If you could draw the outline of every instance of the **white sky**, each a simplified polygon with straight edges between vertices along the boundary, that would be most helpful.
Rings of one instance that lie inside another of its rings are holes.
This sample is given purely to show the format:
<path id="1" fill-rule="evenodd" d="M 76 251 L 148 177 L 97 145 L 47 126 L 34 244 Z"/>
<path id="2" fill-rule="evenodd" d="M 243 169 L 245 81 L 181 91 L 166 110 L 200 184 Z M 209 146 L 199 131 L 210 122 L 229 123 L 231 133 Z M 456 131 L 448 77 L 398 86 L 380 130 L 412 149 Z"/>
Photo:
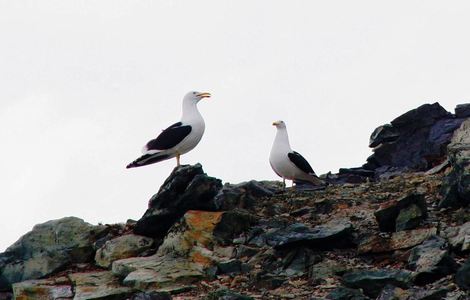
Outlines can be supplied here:
<path id="1" fill-rule="evenodd" d="M 142 146 L 162 129 L 179 120 L 182 96 L 189 90 L 209 91 L 214 98 L 200 103 L 199 108 L 206 121 L 206 133 L 198 147 L 182 158 L 184 164 L 201 162 L 208 174 L 233 183 L 251 179 L 277 179 L 269 167 L 268 156 L 275 131 L 271 124 L 273 120 L 282 119 L 287 123 L 292 146 L 306 157 L 319 174 L 342 167 L 360 166 L 370 153 L 367 140 L 374 128 L 423 103 L 438 101 L 449 110 L 470 99 L 470 1 L 273 1 L 118 1 L 41 1 L 0 1 L 0 252 L 37 224 L 52 219 L 74 215 L 93 223 L 125 222 L 129 218 L 138 219 L 145 211 L 148 200 L 175 166 L 175 160 L 127 171 L 124 166 L 137 157 Z"/>

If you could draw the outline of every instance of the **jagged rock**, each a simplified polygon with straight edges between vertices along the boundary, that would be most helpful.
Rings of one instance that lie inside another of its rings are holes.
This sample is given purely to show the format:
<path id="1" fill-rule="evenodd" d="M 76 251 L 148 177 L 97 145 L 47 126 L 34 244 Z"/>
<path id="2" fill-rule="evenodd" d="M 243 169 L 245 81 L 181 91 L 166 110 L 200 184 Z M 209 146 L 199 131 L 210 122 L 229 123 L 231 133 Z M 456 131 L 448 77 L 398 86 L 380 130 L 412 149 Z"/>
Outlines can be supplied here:
<path id="1" fill-rule="evenodd" d="M 351 246 L 351 241 L 352 225 L 349 221 L 343 220 L 336 220 L 326 224 L 317 226 L 312 229 L 301 223 L 292 224 L 285 228 L 279 229 L 263 235 L 266 244 L 278 249 L 285 248 L 292 248 L 302 246 L 324 249 L 328 249 L 341 248 Z"/>
<path id="2" fill-rule="evenodd" d="M 276 183 L 272 182 L 260 182 L 252 180 L 251 181 L 233 185 L 228 183 L 224 185 L 215 198 L 216 207 L 220 210 L 230 210 L 236 208 L 252 208 L 258 198 L 271 196 L 280 189 Z"/>
<path id="3" fill-rule="evenodd" d="M 466 290 L 470 290 L 470 259 L 468 259 L 457 272 L 455 276 L 455 280 L 458 286 L 462 289 Z"/>
<path id="4" fill-rule="evenodd" d="M 240 260 L 236 259 L 229 259 L 231 260 L 223 261 L 217 263 L 217 274 L 234 274 L 247 273 L 251 270 L 251 266 L 247 264 L 241 262 Z"/>
<path id="5" fill-rule="evenodd" d="M 457 118 L 466 118 L 470 117 L 470 104 L 468 103 L 464 104 L 460 104 L 456 106 L 455 110 L 455 114 Z"/>
<path id="6" fill-rule="evenodd" d="M 457 270 L 458 266 L 456 262 L 451 258 L 447 249 L 446 248 L 446 242 L 444 239 L 437 236 L 432 236 L 422 244 L 412 249 L 408 262 L 409 268 L 415 272 L 415 283 L 420 285 L 432 282 L 449 274 L 453 274 Z"/>
<path id="7" fill-rule="evenodd" d="M 342 287 L 339 287 L 330 292 L 327 296 L 326 299 L 333 300 L 366 300 L 370 298 L 364 296 L 364 295 L 360 290 Z"/>
<path id="8" fill-rule="evenodd" d="M 449 227 L 443 230 L 442 235 L 447 238 L 451 246 L 455 249 L 459 251 L 466 251 L 470 250 L 470 221 L 460 226 L 454 227 Z"/>
<path id="9" fill-rule="evenodd" d="M 251 226 L 257 223 L 258 221 L 257 217 L 242 210 L 235 209 L 223 213 L 220 220 L 217 225 L 214 229 L 214 236 L 219 244 L 224 245 L 231 244 L 234 238 L 243 232 L 248 230 Z"/>
<path id="10" fill-rule="evenodd" d="M 318 263 L 311 265 L 308 273 L 309 277 L 313 282 L 318 283 L 323 283 L 326 279 L 341 275 L 347 271 L 347 267 L 336 261 L 328 259 L 326 259 Z"/>
<path id="11" fill-rule="evenodd" d="M 426 170 L 433 166 L 434 163 L 446 155 L 446 146 L 452 137 L 452 133 L 458 128 L 463 121 L 463 118 L 456 118 L 439 105 L 439 103 L 433 104 L 425 104 L 400 116 L 391 122 L 391 125 L 385 125 L 380 127 L 375 130 L 371 137 L 370 144 L 374 149 L 374 154 L 368 158 L 368 162 L 365 166 L 366 169 L 375 170 L 383 166 L 392 167 L 408 168 L 414 170 Z"/>
<path id="12" fill-rule="evenodd" d="M 71 283 L 69 279 L 65 277 L 58 277 L 60 278 L 55 278 L 39 280 L 31 280 L 25 281 L 18 283 L 13 284 L 13 294 L 15 299 L 21 299 L 52 300 L 59 299 L 63 300 L 68 299 L 72 299 L 74 295 Z"/>
<path id="13" fill-rule="evenodd" d="M 170 293 L 166 292 L 141 292 L 133 295 L 129 300 L 171 300 L 172 298 Z"/>
<path id="14" fill-rule="evenodd" d="M 126 258 L 137 256 L 141 253 L 149 249 L 153 246 L 154 240 L 150 238 L 136 235 L 132 234 L 128 234 L 108 241 L 99 249 L 97 251 L 95 257 L 95 261 L 97 265 L 106 268 L 110 267 L 113 261 Z"/>
<path id="15" fill-rule="evenodd" d="M 225 289 L 219 289 L 219 290 L 211 292 L 203 299 L 206 300 L 254 300 L 254 298 L 236 293 L 232 291 Z"/>
<path id="16" fill-rule="evenodd" d="M 370 236 L 361 242 L 358 247 L 358 251 L 360 254 L 371 253 L 377 253 L 388 252 L 401 249 L 405 249 L 410 248 L 419 244 L 426 240 L 433 235 L 436 235 L 437 231 L 436 228 L 424 228 L 422 229 L 418 229 L 393 233 L 388 237 L 381 236 L 375 235 Z"/>
<path id="17" fill-rule="evenodd" d="M 73 284 L 75 293 L 74 300 L 99 299 L 110 299 L 123 300 L 128 298 L 133 291 L 131 288 L 120 285 L 118 278 L 108 271 L 102 271 L 98 272 L 76 273 L 68 275 Z"/>
<path id="18" fill-rule="evenodd" d="M 221 180 L 207 176 L 204 172 L 200 163 L 193 166 L 187 165 L 176 167 L 161 187 L 158 193 L 151 198 L 148 209 L 143 216 L 137 223 L 134 230 L 136 234 L 153 237 L 163 237 L 172 225 L 176 222 L 189 210 L 202 210 L 213 211 L 217 210 L 217 206 L 214 201 L 214 198 L 222 187 Z"/>
<path id="19" fill-rule="evenodd" d="M 407 271 L 388 269 L 382 269 L 378 270 L 360 270 L 347 273 L 343 276 L 343 283 L 347 286 L 353 288 L 361 288 L 364 292 L 364 294 L 370 297 L 377 297 L 385 286 L 389 284 L 404 288 L 408 288 L 412 280 L 412 273 Z"/>
<path id="20" fill-rule="evenodd" d="M 465 206 L 470 203 L 470 123 L 470 119 L 468 119 L 462 123 L 459 129 L 455 131 L 454 135 L 451 142 L 448 146 L 449 160 L 452 167 L 452 170 L 443 182 L 441 192 L 443 198 L 439 204 L 439 207 L 454 207 Z"/>
<path id="21" fill-rule="evenodd" d="M 427 207 L 423 194 L 412 193 L 397 200 L 393 200 L 382 204 L 374 214 L 379 225 L 380 231 L 396 231 L 412 229 L 419 225 L 420 221 L 427 217 Z"/>
<path id="22" fill-rule="evenodd" d="M 298 276 L 302 276 L 308 272 L 310 266 L 320 261 L 322 259 L 317 255 L 316 255 L 312 249 L 301 247 L 296 249 L 290 250 L 287 254 L 283 256 L 282 263 L 282 270 L 278 273 L 291 278 Z"/>
<path id="23" fill-rule="evenodd" d="M 32 231 L 26 234 L 6 250 L 6 252 L 0 255 L 0 290 L 8 290 L 13 283 L 19 282 L 32 279 L 37 279 L 51 274 L 63 268 L 72 263 L 79 263 L 92 261 L 94 256 L 93 244 L 95 240 L 105 233 L 107 229 L 105 226 L 94 226 L 74 217 L 68 217 L 62 219 L 50 221 L 35 226 Z"/>
<path id="24" fill-rule="evenodd" d="M 421 289 L 411 288 L 407 290 L 391 285 L 387 285 L 382 291 L 377 300 L 439 300 L 444 299 L 448 292 L 448 289 L 444 288 L 436 289 Z"/>

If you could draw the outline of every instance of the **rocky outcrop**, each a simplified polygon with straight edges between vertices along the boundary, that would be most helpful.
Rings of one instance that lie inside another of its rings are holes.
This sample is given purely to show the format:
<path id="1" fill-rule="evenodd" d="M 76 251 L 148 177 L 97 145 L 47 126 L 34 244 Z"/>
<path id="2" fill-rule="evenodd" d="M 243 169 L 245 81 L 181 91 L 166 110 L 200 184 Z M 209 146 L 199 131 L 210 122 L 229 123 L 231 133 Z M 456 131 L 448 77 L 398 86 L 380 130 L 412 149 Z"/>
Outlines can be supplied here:
<path id="1" fill-rule="evenodd" d="M 74 263 L 82 263 L 92 261 L 94 256 L 94 241 L 106 233 L 107 227 L 103 226 L 94 226 L 87 223 L 80 219 L 73 217 L 69 217 L 36 225 L 33 230 L 26 234 L 14 244 L 8 248 L 6 252 L 0 255 L 0 290 L 7 290 L 11 288 L 11 284 L 27 280 L 41 278 L 61 270 Z"/>
<path id="2" fill-rule="evenodd" d="M 367 159 L 366 169 L 376 170 L 380 173 L 386 172 L 392 168 L 398 168 L 410 170 L 425 170 L 429 169 L 444 158 L 446 154 L 446 146 L 450 141 L 455 130 L 460 126 L 464 119 L 461 108 L 458 109 L 459 113 L 457 116 L 449 113 L 438 103 L 432 104 L 425 104 L 398 117 L 389 124 L 378 127 L 371 136 L 369 146 L 374 148 L 374 154 Z"/>
<path id="3" fill-rule="evenodd" d="M 452 248 L 458 251 L 463 252 L 470 251 L 470 221 L 460 226 L 456 226 L 445 228 L 442 233 L 443 236 L 447 238 L 448 241 Z"/>

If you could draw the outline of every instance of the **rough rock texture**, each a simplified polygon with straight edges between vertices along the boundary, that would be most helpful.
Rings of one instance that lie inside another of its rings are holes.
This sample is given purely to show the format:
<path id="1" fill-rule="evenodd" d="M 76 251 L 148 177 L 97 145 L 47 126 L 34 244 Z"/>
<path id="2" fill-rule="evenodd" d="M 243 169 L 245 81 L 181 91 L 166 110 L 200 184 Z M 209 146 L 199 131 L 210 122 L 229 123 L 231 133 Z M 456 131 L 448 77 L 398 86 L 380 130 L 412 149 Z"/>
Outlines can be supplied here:
<path id="1" fill-rule="evenodd" d="M 93 242 L 101 235 L 105 234 L 106 226 L 94 226 L 87 223 L 80 219 L 72 217 L 50 221 L 42 224 L 36 225 L 33 230 L 23 236 L 14 244 L 7 249 L 5 253 L 0 254 L 0 290 L 5 290 L 10 288 L 13 283 L 34 279 L 42 278 L 64 268 L 73 263 L 81 263 L 91 261 L 94 255 Z"/>
<path id="2" fill-rule="evenodd" d="M 374 154 L 369 158 L 365 168 L 373 169 L 397 167 L 415 170 L 425 170 L 431 168 L 436 161 L 445 156 L 446 152 L 445 146 L 449 143 L 453 133 L 460 125 L 463 121 L 463 118 L 457 118 L 448 112 L 437 103 L 432 104 L 425 104 L 398 117 L 389 124 L 380 127 L 375 130 L 371 137 L 369 145 L 374 148 Z"/>
<path id="3" fill-rule="evenodd" d="M 462 252 L 470 250 L 470 221 L 460 226 L 450 227 L 443 230 L 442 235 L 447 238 L 451 246 L 455 249 Z"/>
<path id="4" fill-rule="evenodd" d="M 465 290 L 470 290 L 470 259 L 468 259 L 457 272 L 455 278 L 456 276 L 456 283 L 457 283 L 459 287 Z"/>
<path id="5" fill-rule="evenodd" d="M 417 288 L 405 289 L 407 290 L 391 285 L 387 285 L 382 291 L 377 300 L 402 300 L 400 299 L 407 300 L 440 300 L 445 298 L 449 290 L 445 288 L 427 289 L 415 289 Z"/>
<path id="6" fill-rule="evenodd" d="M 377 297 L 380 293 L 383 287 L 389 284 L 405 288 L 409 287 L 412 280 L 411 272 L 396 270 L 383 269 L 381 270 L 363 270 L 355 271 L 348 273 L 343 276 L 343 281 L 345 285 L 354 288 L 361 288 L 367 296 L 373 297 Z"/>
<path id="7" fill-rule="evenodd" d="M 13 294 L 15 299 L 31 299 L 33 298 L 37 300 L 62 299 L 72 299 L 74 295 L 72 289 L 72 285 L 70 281 L 67 277 L 60 277 L 56 278 L 39 280 L 31 280 L 13 284 Z"/>
<path id="8" fill-rule="evenodd" d="M 164 236 L 170 227 L 184 215 L 187 210 L 202 210 L 213 211 L 217 210 L 217 206 L 214 201 L 214 198 L 222 187 L 222 184 L 220 180 L 206 175 L 203 170 L 201 164 L 192 166 L 186 165 L 175 168 L 172 173 L 162 186 L 157 194 L 152 197 L 149 202 L 149 207 L 143 216 L 137 223 L 135 229 L 135 233 L 141 235 L 160 238 Z"/>
<path id="9" fill-rule="evenodd" d="M 99 272 L 76 273 L 68 275 L 73 285 L 75 294 L 73 300 L 99 299 L 127 299 L 133 291 L 131 288 L 122 286 L 119 282 L 118 278 L 108 271 L 103 271 Z"/>
<path id="10" fill-rule="evenodd" d="M 455 133 L 450 144 L 448 146 L 449 160 L 452 167 L 452 170 L 448 176 L 444 180 L 441 191 L 443 198 L 439 204 L 440 207 L 452 207 L 467 206 L 470 202 L 470 119 L 467 119 Z"/>
<path id="11" fill-rule="evenodd" d="M 254 205 L 257 199 L 274 195 L 274 193 L 280 190 L 280 185 L 273 182 L 258 182 L 253 180 L 251 181 L 233 185 L 231 184 L 225 184 L 216 196 L 214 200 L 217 208 L 220 210 L 228 210 L 238 208 L 252 208 Z"/>
<path id="12" fill-rule="evenodd" d="M 97 265 L 106 268 L 110 267 L 113 261 L 126 258 L 138 256 L 138 255 L 152 247 L 154 243 L 153 239 L 145 237 L 132 234 L 128 234 L 108 241 L 99 249 L 97 251 L 95 257 L 95 261 Z"/>
<path id="13" fill-rule="evenodd" d="M 408 262 L 409 268 L 415 272 L 414 281 L 419 285 L 430 283 L 447 275 L 452 274 L 457 270 L 458 265 L 450 255 L 448 250 L 446 248 L 446 242 L 443 238 L 436 236 L 432 236 L 422 244 L 412 249 Z"/>

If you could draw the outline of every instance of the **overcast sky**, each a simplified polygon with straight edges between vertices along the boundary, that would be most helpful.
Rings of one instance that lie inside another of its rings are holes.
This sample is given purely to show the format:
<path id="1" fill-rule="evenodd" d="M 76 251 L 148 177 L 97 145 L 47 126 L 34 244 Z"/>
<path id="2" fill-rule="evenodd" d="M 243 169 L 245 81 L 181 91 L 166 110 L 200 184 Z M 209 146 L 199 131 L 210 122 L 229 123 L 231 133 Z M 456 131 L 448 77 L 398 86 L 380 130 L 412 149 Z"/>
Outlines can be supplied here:
<path id="1" fill-rule="evenodd" d="M 0 1 L 0 252 L 38 223 L 67 216 L 76 216 L 92 223 L 113 223 L 139 218 L 145 211 L 148 200 L 175 166 L 175 160 L 126 171 L 125 165 L 139 156 L 142 146 L 164 128 L 180 119 L 182 96 L 189 90 L 212 92 L 213 98 L 199 102 L 200 110 L 206 121 L 206 133 L 197 148 L 181 158 L 183 163 L 201 163 L 208 174 L 233 183 L 253 179 L 277 179 L 267 161 L 275 130 L 270 123 L 279 119 L 286 121 L 293 148 L 303 154 L 319 174 L 342 167 L 361 166 L 371 152 L 367 147 L 370 134 L 374 128 L 421 104 L 438 101 L 451 112 L 457 103 L 470 102 L 470 1 L 464 1 L 257 1 L 64 1 L 16 1 Z"/>

